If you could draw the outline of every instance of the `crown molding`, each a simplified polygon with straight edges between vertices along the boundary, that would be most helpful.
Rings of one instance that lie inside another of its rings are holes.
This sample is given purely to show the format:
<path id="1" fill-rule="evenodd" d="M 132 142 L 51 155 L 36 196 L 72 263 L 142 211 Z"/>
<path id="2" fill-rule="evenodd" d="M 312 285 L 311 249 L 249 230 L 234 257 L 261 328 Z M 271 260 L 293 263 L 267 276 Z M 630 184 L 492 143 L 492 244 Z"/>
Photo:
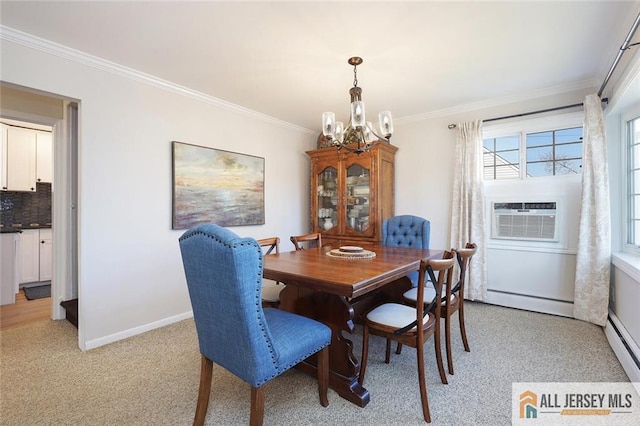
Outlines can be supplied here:
<path id="1" fill-rule="evenodd" d="M 17 44 L 90 67 L 152 86 L 157 88 L 219 107 L 232 112 L 238 113 L 247 117 L 308 134 L 316 134 L 317 132 L 302 127 L 276 118 L 188 88 L 110 61 L 32 35 L 0 24 L 0 39 Z"/>
<path id="2" fill-rule="evenodd" d="M 394 119 L 394 122 L 398 124 L 406 124 L 467 113 L 469 112 L 502 106 L 508 104 L 528 101 L 539 98 L 563 94 L 575 91 L 592 89 L 597 88 L 600 83 L 597 79 L 590 79 L 577 82 L 571 84 L 551 87 L 523 93 L 517 95 L 498 98 L 493 98 L 489 100 L 461 105 L 456 107 L 446 108 L 416 115 Z"/>

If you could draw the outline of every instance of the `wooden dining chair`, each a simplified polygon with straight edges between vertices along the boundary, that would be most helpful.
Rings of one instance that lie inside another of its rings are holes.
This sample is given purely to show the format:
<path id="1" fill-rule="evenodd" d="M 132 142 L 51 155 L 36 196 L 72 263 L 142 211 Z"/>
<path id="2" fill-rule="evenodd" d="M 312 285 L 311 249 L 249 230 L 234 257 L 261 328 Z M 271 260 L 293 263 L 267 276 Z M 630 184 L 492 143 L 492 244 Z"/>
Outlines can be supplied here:
<path id="1" fill-rule="evenodd" d="M 262 294 L 262 307 L 270 307 L 277 308 L 280 302 L 279 297 L 281 291 L 286 287 L 279 282 L 270 280 L 267 284 L 263 279 Z M 279 252 L 279 244 L 280 240 L 279 237 L 270 237 L 257 240 L 258 244 L 263 248 L 263 255 L 278 254 Z"/>
<path id="2" fill-rule="evenodd" d="M 451 344 L 451 318 L 454 313 L 458 311 L 459 324 L 463 345 L 466 352 L 470 352 L 470 349 L 466 333 L 464 314 L 464 291 L 469 263 L 477 251 L 477 247 L 475 243 L 467 243 L 464 249 L 456 249 L 455 252 L 458 260 L 459 268 L 459 278 L 457 282 L 453 287 L 447 285 L 446 303 L 441 306 L 441 315 L 445 317 L 445 336 L 447 356 L 447 361 L 449 374 L 454 374 Z"/>
<path id="3" fill-rule="evenodd" d="M 321 233 L 311 233 L 307 234 L 295 236 L 291 236 L 290 239 L 294 246 L 296 250 L 301 250 L 305 249 L 305 243 L 307 248 L 322 248 L 322 244 Z"/>
<path id="4" fill-rule="evenodd" d="M 466 243 L 465 248 L 455 249 L 451 250 L 455 252 L 459 267 L 459 277 L 453 286 L 448 284 L 452 281 L 446 282 L 441 294 L 441 302 L 440 307 L 441 315 L 445 320 L 445 336 L 448 370 L 449 374 L 454 374 L 451 339 L 451 317 L 458 310 L 459 323 L 462 340 L 466 352 L 471 352 L 466 334 L 464 315 L 464 290 L 469 262 L 478 249 L 475 243 Z M 425 289 L 422 300 L 424 304 L 429 304 L 433 299 L 436 292 L 431 282 L 427 281 L 425 285 Z M 404 293 L 403 298 L 407 301 L 414 304 L 420 299 L 417 293 L 417 288 L 413 288 Z M 434 305 L 435 310 L 438 305 Z"/>
<path id="5" fill-rule="evenodd" d="M 434 336 L 435 355 L 442 383 L 447 383 L 442 360 L 440 340 L 440 309 L 430 309 L 441 304 L 441 290 L 445 281 L 451 281 L 455 260 L 453 252 L 445 251 L 442 259 L 431 260 L 427 259 L 421 260 L 419 275 L 420 282 L 424 282 L 426 274 L 430 277 L 436 289 L 435 298 L 431 305 L 418 304 L 414 307 L 396 303 L 385 303 L 371 310 L 364 316 L 363 333 L 363 345 L 360 372 L 358 382 L 363 385 L 367 366 L 370 335 L 376 335 L 387 339 L 387 359 L 389 355 L 389 342 L 393 341 L 416 348 L 418 373 L 423 415 L 425 422 L 431 422 L 425 377 L 424 354 L 424 345 L 429 337 Z M 425 286 L 418 286 L 418 294 L 422 298 Z"/>
<path id="6" fill-rule="evenodd" d="M 211 392 L 213 362 L 250 385 L 251 391 L 250 425 L 257 426 L 263 423 L 265 392 L 263 386 L 309 357 L 315 356 L 318 364 L 317 373 L 319 399 L 322 406 L 328 406 L 329 360 L 329 347 L 332 333 L 329 327 L 313 319 L 278 309 L 264 308 L 257 301 L 260 293 L 262 282 L 263 266 L 261 248 L 254 238 L 242 238 L 227 229 L 214 224 L 199 225 L 187 231 L 179 238 L 179 243 L 201 356 L 201 371 L 194 425 L 204 425 Z"/>

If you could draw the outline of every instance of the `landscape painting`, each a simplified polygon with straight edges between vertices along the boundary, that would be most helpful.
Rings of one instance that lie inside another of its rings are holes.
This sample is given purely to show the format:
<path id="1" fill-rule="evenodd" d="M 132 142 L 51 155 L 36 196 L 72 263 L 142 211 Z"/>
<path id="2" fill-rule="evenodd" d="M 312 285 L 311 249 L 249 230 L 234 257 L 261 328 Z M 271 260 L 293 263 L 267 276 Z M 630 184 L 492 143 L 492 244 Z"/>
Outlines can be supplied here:
<path id="1" fill-rule="evenodd" d="M 264 205 L 264 158 L 173 141 L 172 145 L 173 171 L 173 229 L 188 229 L 200 224 L 214 223 L 224 227 L 265 224 Z"/>

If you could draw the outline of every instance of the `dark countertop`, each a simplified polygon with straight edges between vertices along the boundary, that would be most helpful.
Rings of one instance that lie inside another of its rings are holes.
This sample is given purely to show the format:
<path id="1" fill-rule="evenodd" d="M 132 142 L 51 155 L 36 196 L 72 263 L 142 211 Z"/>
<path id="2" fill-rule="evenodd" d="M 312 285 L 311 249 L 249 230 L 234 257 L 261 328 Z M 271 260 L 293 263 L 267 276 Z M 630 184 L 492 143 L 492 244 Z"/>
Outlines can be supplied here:
<path id="1" fill-rule="evenodd" d="M 52 228 L 51 223 L 44 224 L 34 223 L 29 224 L 13 224 L 12 226 L 8 226 L 0 225 L 0 233 L 13 233 L 22 231 L 27 230 L 44 229 L 48 229 Z"/>

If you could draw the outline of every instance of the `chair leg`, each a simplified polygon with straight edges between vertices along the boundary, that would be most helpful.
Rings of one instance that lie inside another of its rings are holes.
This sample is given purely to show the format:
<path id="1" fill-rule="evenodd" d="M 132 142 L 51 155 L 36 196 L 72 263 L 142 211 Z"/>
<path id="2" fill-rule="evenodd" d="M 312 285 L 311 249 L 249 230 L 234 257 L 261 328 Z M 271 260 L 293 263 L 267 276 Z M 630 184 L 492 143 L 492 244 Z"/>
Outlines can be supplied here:
<path id="1" fill-rule="evenodd" d="M 329 403 L 327 393 L 328 395 L 329 377 L 329 346 L 327 346 L 318 352 L 317 361 L 318 382 L 318 386 L 319 396 L 320 402 L 323 407 L 327 407 Z"/>
<path id="2" fill-rule="evenodd" d="M 391 340 L 387 338 L 386 341 L 385 361 L 386 364 L 389 364 L 390 362 L 391 342 Z"/>
<path id="3" fill-rule="evenodd" d="M 466 352 L 470 352 L 470 350 L 467 338 L 466 333 L 464 318 L 464 306 L 463 299 L 460 300 L 459 315 L 459 321 L 461 334 L 464 347 Z"/>
<path id="4" fill-rule="evenodd" d="M 361 362 L 359 376 L 358 381 L 360 385 L 364 385 L 364 381 L 367 363 L 368 354 L 369 338 L 369 334 L 368 327 L 365 325 L 363 329 L 363 342 Z"/>
<path id="5" fill-rule="evenodd" d="M 250 426 L 263 426 L 264 406 L 264 397 L 265 399 L 264 387 L 255 387 L 251 386 L 251 403 L 250 422 Z"/>
<path id="6" fill-rule="evenodd" d="M 195 426 L 202 426 L 206 417 L 210 395 L 212 376 L 212 361 L 208 359 L 203 355 L 201 357 L 201 371 L 198 397 L 196 411 L 193 424 Z"/>
<path id="7" fill-rule="evenodd" d="M 446 350 L 448 370 L 449 374 L 454 375 L 452 355 L 451 342 L 451 317 L 447 311 L 445 322 L 445 334 Z"/>
<path id="8" fill-rule="evenodd" d="M 439 325 L 436 325 L 434 335 L 434 343 L 436 359 L 441 380 L 442 384 L 448 384 L 448 383 L 444 369 L 441 350 L 440 333 L 440 329 Z"/>
<path id="9" fill-rule="evenodd" d="M 396 350 L 396 354 L 400 355 L 402 350 L 402 344 L 398 342 Z"/>
<path id="10" fill-rule="evenodd" d="M 426 383 L 425 371 L 424 360 L 424 347 L 419 345 L 418 344 L 417 351 L 418 379 L 419 381 L 423 415 L 425 421 L 429 423 L 431 422 L 430 412 L 428 402 Z"/>

